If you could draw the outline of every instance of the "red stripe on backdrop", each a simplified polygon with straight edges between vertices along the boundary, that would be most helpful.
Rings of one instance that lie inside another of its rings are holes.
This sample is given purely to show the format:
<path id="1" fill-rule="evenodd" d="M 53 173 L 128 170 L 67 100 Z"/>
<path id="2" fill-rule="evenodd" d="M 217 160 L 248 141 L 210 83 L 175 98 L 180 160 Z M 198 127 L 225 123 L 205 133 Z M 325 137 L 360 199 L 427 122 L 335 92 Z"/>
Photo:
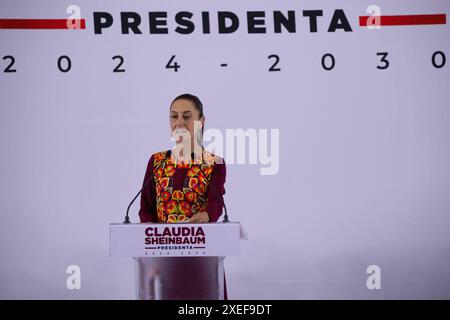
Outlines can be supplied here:
<path id="1" fill-rule="evenodd" d="M 412 25 L 419 25 L 442 24 L 446 24 L 446 14 L 424 14 L 422 15 L 400 15 L 384 16 L 380 16 L 380 25 L 385 26 Z M 359 25 L 362 26 L 374 25 L 373 22 L 373 18 L 376 16 L 359 16 Z M 372 23 L 368 24 L 370 18 Z"/>
<path id="2" fill-rule="evenodd" d="M 0 29 L 85 29 L 85 19 L 0 19 Z"/>

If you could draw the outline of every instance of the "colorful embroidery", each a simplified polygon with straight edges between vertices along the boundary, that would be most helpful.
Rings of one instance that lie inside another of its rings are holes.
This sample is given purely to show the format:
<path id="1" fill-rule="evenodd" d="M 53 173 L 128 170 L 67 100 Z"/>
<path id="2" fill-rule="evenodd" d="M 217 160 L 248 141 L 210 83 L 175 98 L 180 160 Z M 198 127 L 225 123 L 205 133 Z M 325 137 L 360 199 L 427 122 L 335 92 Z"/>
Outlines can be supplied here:
<path id="1" fill-rule="evenodd" d="M 206 191 L 212 174 L 214 163 L 214 157 L 210 152 L 205 152 L 204 159 L 206 163 L 199 164 L 195 163 L 184 163 L 180 164 L 174 163 L 171 158 L 166 159 L 166 152 L 159 152 L 154 155 L 153 170 L 155 186 L 156 186 L 156 197 L 158 221 L 171 223 L 187 221 L 194 213 L 206 210 Z M 181 190 L 174 189 L 173 178 L 177 168 L 186 168 L 187 172 Z M 204 176 L 199 167 L 202 169 L 206 176 Z"/>

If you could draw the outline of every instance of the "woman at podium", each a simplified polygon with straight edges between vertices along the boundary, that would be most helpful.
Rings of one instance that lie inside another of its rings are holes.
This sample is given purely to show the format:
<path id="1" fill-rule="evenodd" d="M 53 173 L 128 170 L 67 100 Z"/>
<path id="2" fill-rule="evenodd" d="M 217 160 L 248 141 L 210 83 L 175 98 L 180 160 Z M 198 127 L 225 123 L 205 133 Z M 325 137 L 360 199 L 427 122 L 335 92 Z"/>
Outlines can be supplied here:
<path id="1" fill-rule="evenodd" d="M 196 223 L 216 222 L 221 215 L 224 204 L 223 199 L 225 192 L 224 186 L 226 178 L 226 168 L 224 159 L 204 150 L 202 143 L 203 131 L 205 120 L 202 103 L 198 97 L 190 94 L 182 94 L 173 100 L 170 107 L 170 127 L 176 143 L 175 149 L 152 154 L 148 163 L 144 179 L 139 216 L 142 223 L 147 222 L 176 223 L 183 222 Z M 224 298 L 228 299 L 227 295 L 226 282 L 224 273 Z"/>
<path id="2" fill-rule="evenodd" d="M 223 205 L 224 185 L 226 177 L 226 167 L 223 159 L 205 150 L 202 145 L 203 131 L 205 120 L 202 103 L 198 97 L 190 94 L 183 94 L 174 99 L 170 107 L 170 126 L 172 133 L 176 140 L 176 149 L 153 153 L 148 163 L 144 179 L 147 184 L 142 191 L 139 215 L 141 222 L 153 222 L 172 223 L 183 222 L 198 223 L 216 222 L 222 213 Z"/>

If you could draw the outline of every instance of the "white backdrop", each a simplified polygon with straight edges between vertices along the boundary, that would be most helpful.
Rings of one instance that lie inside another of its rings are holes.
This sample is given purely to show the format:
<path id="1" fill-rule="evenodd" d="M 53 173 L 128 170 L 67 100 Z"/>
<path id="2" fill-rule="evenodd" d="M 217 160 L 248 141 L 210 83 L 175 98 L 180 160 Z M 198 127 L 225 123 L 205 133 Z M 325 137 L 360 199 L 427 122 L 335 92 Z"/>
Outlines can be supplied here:
<path id="1" fill-rule="evenodd" d="M 251 239 L 243 244 L 243 256 L 229 258 L 226 263 L 227 281 L 230 299 L 384 298 L 450 298 L 450 155 L 449 64 L 437 69 L 432 63 L 433 52 L 441 51 L 449 58 L 449 25 L 389 26 L 373 31 L 358 26 L 358 16 L 364 16 L 371 1 L 170 1 L 77 1 L 86 30 L 0 30 L 0 57 L 14 56 L 13 73 L 4 72 L 12 58 L 0 59 L 0 257 L 0 298 L 134 299 L 134 268 L 132 260 L 108 258 L 108 223 L 122 221 L 127 205 L 141 185 L 147 161 L 152 153 L 171 147 L 168 118 L 169 104 L 175 96 L 187 92 L 198 95 L 204 104 L 207 129 L 280 129 L 280 167 L 277 175 L 260 175 L 260 164 L 227 165 L 226 198 L 230 219 L 243 222 Z M 70 1 L 0 1 L 0 18 L 65 18 Z M 377 1 L 383 15 L 448 13 L 450 6 L 446 1 L 413 1 Z M 296 33 L 275 34 L 270 17 L 275 10 L 296 12 Z M 216 11 L 233 11 L 241 21 L 236 33 L 218 35 Z M 119 16 L 124 11 L 138 12 L 142 19 L 141 34 L 121 34 Z M 174 15 L 180 11 L 191 11 L 197 28 L 187 36 L 175 33 Z M 266 11 L 266 34 L 247 33 L 246 11 Z M 169 34 L 149 34 L 149 11 L 167 11 Z M 353 31 L 327 32 L 335 9 L 343 9 Z M 93 12 L 109 12 L 114 18 L 114 24 L 100 34 L 94 34 Z M 66 267 L 77 264 L 81 269 L 81 290 L 66 289 Z M 381 267 L 381 290 L 369 290 L 366 285 L 368 265 Z M 318 17 L 318 32 L 309 32 L 309 20 L 302 16 L 302 10 L 323 10 L 323 17 Z M 199 18 L 202 11 L 210 12 L 211 34 L 202 34 Z M 56 61 L 63 54 L 71 58 L 70 72 L 59 72 Z M 329 71 L 322 69 L 321 57 L 328 52 L 335 57 L 335 67 Z M 375 67 L 381 64 L 376 52 L 388 52 L 389 68 L 381 71 Z M 113 74 L 115 54 L 123 56 L 125 72 Z M 173 55 L 181 67 L 178 72 L 164 67 Z M 278 72 L 267 71 L 275 61 L 270 55 L 279 55 Z M 138 203 L 132 208 L 132 220 L 137 221 Z"/>

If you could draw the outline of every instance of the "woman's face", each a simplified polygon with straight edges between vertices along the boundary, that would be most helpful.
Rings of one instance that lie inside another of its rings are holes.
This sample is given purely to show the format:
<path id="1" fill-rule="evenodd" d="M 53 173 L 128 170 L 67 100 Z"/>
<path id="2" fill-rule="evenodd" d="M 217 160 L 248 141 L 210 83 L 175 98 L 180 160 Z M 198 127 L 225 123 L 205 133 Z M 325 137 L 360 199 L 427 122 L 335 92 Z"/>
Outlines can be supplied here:
<path id="1" fill-rule="evenodd" d="M 199 111 L 195 107 L 193 103 L 189 100 L 183 99 L 176 99 L 172 104 L 170 110 L 170 124 L 172 135 L 174 130 L 181 129 L 187 130 L 189 133 L 191 138 L 191 142 L 195 141 L 194 140 L 194 121 L 200 121 L 200 129 L 202 128 L 205 120 L 203 116 L 200 119 L 199 115 Z M 179 136 L 177 143 L 181 142 L 183 140 L 183 136 Z M 201 134 L 201 130 L 200 132 L 197 134 Z"/>

